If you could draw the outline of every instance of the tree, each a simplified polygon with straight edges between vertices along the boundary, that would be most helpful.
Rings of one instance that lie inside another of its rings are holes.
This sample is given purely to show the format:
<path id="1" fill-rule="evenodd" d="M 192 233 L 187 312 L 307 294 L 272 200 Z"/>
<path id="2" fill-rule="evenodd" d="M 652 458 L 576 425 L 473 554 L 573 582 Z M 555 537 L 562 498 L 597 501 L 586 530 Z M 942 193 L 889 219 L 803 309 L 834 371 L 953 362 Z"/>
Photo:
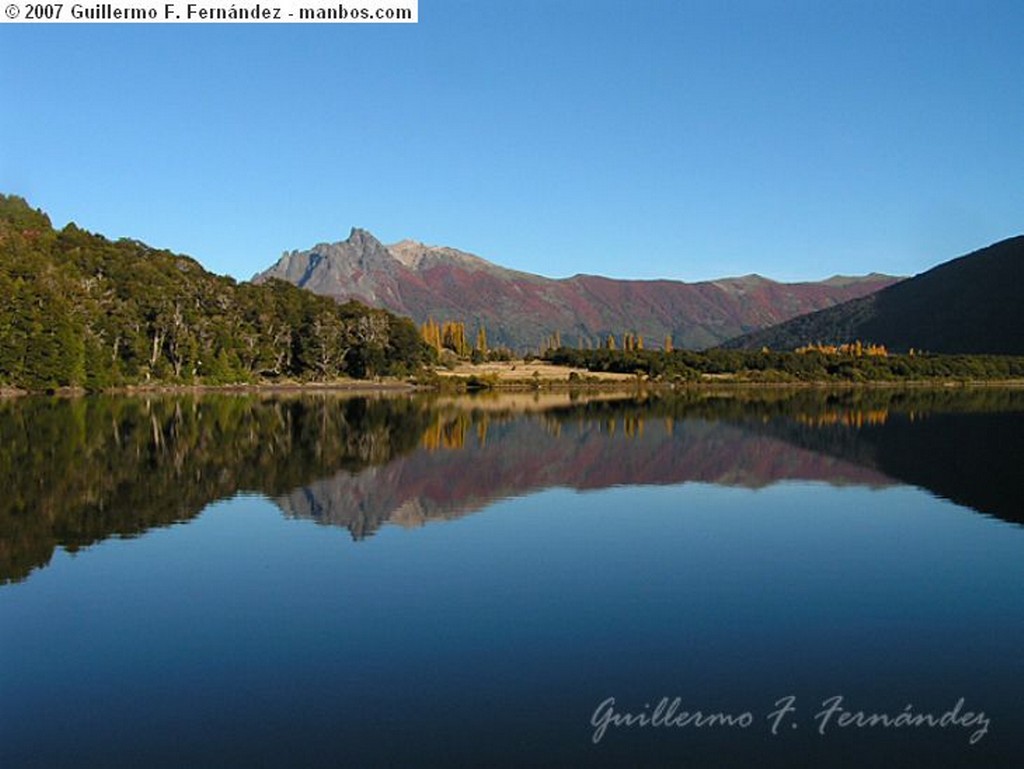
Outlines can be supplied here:
<path id="1" fill-rule="evenodd" d="M 432 347 L 439 353 L 442 349 L 442 343 L 441 328 L 432 318 L 428 318 L 428 320 L 421 325 L 421 334 L 424 341 Z"/>

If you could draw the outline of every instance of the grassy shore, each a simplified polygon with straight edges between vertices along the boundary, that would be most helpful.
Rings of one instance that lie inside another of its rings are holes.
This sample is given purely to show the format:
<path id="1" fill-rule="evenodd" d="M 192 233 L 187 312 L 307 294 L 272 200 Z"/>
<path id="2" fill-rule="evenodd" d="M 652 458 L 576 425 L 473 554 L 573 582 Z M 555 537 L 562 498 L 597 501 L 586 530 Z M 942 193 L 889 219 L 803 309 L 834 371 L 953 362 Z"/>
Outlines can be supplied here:
<path id="1" fill-rule="evenodd" d="M 475 364 L 463 362 L 451 369 L 437 367 L 433 373 L 442 381 L 474 381 L 492 386 L 501 387 L 548 385 L 558 384 L 623 385 L 634 383 L 638 380 L 634 374 L 607 372 L 590 372 L 585 369 L 552 364 L 541 360 L 516 360 Z"/>

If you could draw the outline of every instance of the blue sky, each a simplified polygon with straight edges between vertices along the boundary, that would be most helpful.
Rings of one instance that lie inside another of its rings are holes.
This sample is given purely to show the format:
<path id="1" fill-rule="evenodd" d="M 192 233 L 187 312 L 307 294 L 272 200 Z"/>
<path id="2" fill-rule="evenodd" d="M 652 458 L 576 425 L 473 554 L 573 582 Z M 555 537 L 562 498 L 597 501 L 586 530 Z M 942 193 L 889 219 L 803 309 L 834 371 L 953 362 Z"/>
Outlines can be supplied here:
<path id="1" fill-rule="evenodd" d="M 352 225 L 369 229 L 387 243 L 406 237 L 462 248 L 508 266 L 558 277 L 584 272 L 624 277 L 696 280 L 755 272 L 778 279 L 797 280 L 873 271 L 910 274 L 1024 230 L 1024 2 L 728 2 L 557 0 L 420 0 L 417 25 L 0 25 L 0 191 L 23 195 L 62 225 L 70 220 L 111 237 L 129 236 L 194 256 L 213 271 L 246 279 L 288 250 L 346 238 Z"/>

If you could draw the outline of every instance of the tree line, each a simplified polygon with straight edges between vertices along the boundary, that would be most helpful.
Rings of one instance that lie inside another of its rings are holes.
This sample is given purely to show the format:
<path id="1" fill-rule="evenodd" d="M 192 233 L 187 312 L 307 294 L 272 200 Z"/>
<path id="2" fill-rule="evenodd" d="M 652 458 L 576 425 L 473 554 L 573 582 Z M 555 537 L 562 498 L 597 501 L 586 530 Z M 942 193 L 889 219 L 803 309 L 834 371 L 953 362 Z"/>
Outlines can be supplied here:
<path id="1" fill-rule="evenodd" d="M 944 355 L 925 353 L 893 355 L 880 346 L 852 343 L 847 349 L 830 351 L 810 346 L 797 351 L 761 351 L 714 349 L 703 351 L 634 349 L 630 350 L 600 349 L 582 350 L 562 347 L 546 352 L 543 358 L 552 363 L 599 372 L 633 373 L 658 381 L 697 381 L 718 376 L 748 381 L 781 382 L 853 382 L 919 380 L 1007 380 L 1024 378 L 1024 357 L 989 355 Z"/>
<path id="2" fill-rule="evenodd" d="M 488 335 L 485 327 L 480 324 L 471 345 L 464 320 L 439 322 L 430 317 L 419 328 L 422 340 L 431 348 L 442 363 L 453 363 L 458 360 L 468 360 L 476 364 L 494 360 L 508 361 L 514 357 L 512 351 L 505 346 L 491 347 L 488 343 Z"/>
<path id="3" fill-rule="evenodd" d="M 355 302 L 340 304 L 275 279 L 259 286 L 208 273 L 196 260 L 125 238 L 114 242 L 70 224 L 57 232 L 46 215 L 17 197 L 0 195 L 0 386 L 37 390 L 76 386 L 94 390 L 137 384 L 223 384 L 289 380 L 329 381 L 341 377 L 401 376 L 411 374 L 436 357 L 411 320 Z"/>

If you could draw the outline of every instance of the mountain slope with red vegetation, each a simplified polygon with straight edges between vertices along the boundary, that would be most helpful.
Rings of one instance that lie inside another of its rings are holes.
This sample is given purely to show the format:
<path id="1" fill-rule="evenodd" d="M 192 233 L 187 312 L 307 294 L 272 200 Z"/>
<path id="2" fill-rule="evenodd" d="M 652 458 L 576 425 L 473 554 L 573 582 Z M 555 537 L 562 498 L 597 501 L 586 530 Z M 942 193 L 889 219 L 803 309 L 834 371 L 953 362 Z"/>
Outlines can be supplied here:
<path id="1" fill-rule="evenodd" d="M 676 347 L 697 349 L 714 346 L 730 338 L 872 293 L 897 282 L 898 278 L 877 274 L 860 277 L 836 277 L 820 282 L 780 283 L 755 275 L 694 283 L 666 280 L 623 280 L 584 274 L 560 280 L 508 269 L 456 249 L 431 246 L 408 240 L 387 247 L 365 230 L 354 229 L 346 241 L 285 253 L 276 264 L 253 278 L 256 283 L 275 277 L 341 301 L 352 299 L 412 317 L 418 324 L 430 319 L 463 321 L 470 336 L 482 325 L 492 346 L 502 344 L 519 350 L 536 348 L 556 331 L 565 345 L 594 345 L 612 333 L 618 338 L 627 331 L 644 337 L 648 346 L 660 347 L 668 334 Z"/>

